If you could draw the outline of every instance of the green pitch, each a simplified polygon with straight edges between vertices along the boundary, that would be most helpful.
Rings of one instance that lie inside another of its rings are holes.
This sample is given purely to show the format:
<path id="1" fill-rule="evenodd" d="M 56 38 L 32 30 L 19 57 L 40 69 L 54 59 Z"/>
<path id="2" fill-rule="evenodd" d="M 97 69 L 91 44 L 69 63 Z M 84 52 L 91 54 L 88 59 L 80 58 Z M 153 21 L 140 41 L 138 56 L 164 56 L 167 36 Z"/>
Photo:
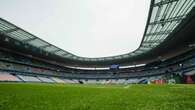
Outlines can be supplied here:
<path id="1" fill-rule="evenodd" d="M 195 110 L 195 85 L 78 85 L 64 84 L 66 85 L 58 84 L 28 84 L 19 83 L 21 84 L 13 83 L 0 83 L 0 110 Z"/>

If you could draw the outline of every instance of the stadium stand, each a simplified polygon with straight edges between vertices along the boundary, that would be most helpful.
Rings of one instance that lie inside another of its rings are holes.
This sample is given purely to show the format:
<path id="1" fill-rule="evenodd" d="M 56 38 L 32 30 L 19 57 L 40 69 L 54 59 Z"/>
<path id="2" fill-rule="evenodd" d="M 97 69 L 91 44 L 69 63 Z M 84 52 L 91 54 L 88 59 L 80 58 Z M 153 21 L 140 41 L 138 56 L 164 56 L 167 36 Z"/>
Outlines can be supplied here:
<path id="1" fill-rule="evenodd" d="M 195 59 L 194 54 L 185 53 L 184 55 L 178 56 L 178 58 L 171 59 L 170 61 L 166 61 L 160 64 L 158 64 L 151 66 L 146 65 L 145 67 L 138 67 L 121 69 L 117 70 L 117 74 L 113 74 L 108 70 L 95 70 L 97 71 L 89 70 L 82 70 L 78 71 L 77 69 L 71 69 L 71 71 L 68 71 L 64 68 L 60 68 L 58 67 L 55 71 L 55 66 L 51 65 L 52 69 L 52 70 L 48 68 L 43 68 L 43 66 L 48 66 L 48 64 L 46 63 L 40 62 L 41 66 L 33 63 L 32 59 L 24 58 L 23 58 L 23 60 L 17 58 L 21 58 L 22 57 L 13 58 L 14 54 L 11 58 L 11 56 L 5 58 L 5 56 L 3 52 L 1 52 L 1 56 L 0 67 L 1 70 L 15 72 L 15 74 L 28 73 L 32 75 L 32 74 L 35 76 L 23 76 L 19 75 L 19 77 L 25 81 L 34 82 L 56 82 L 63 83 L 64 81 L 56 78 L 51 77 L 53 76 L 57 76 L 66 77 L 78 79 L 82 78 L 87 79 L 93 78 L 96 79 L 102 79 L 106 78 L 117 79 L 123 78 L 121 79 L 128 79 L 129 77 L 133 77 L 142 76 L 142 77 L 146 76 L 159 75 L 164 74 L 164 75 L 172 73 L 177 74 L 175 73 L 183 72 L 184 75 L 188 73 L 193 70 L 194 70 L 195 63 Z M 34 78 L 39 75 L 43 75 L 43 74 L 49 77 L 50 75 L 51 79 L 40 77 L 40 79 Z M 112 83 L 116 82 L 119 83 L 126 82 L 121 80 L 115 81 L 111 80 L 107 83 Z M 89 83 L 93 82 L 96 83 L 98 82 L 94 80 L 90 80 L 85 83 Z M 65 81 L 66 82 L 68 82 L 73 83 L 73 82 L 77 83 L 79 82 L 71 81 Z M 26 64 L 26 60 L 24 60 L 24 59 L 28 59 L 28 64 Z M 126 81 L 129 83 L 131 82 L 134 83 L 134 81 Z M 135 81 L 137 83 L 140 81 Z M 175 61 L 173 63 L 172 59 L 173 60 Z"/>
<path id="2" fill-rule="evenodd" d="M 0 81 L 17 81 L 15 82 L 20 81 L 21 81 L 21 80 L 17 78 L 17 77 L 10 74 L 6 72 L 0 72 Z"/>
<path id="3" fill-rule="evenodd" d="M 38 77 L 38 79 L 39 79 L 43 82 L 52 83 L 56 82 L 54 81 L 48 77 Z"/>
<path id="4" fill-rule="evenodd" d="M 17 75 L 19 78 L 26 82 L 41 82 L 38 78 L 31 76 Z"/>
<path id="5" fill-rule="evenodd" d="M 70 79 L 64 79 L 62 80 L 66 83 L 79 83 Z"/>
<path id="6" fill-rule="evenodd" d="M 63 80 L 55 77 L 50 78 L 55 82 L 60 83 L 65 83 Z"/>

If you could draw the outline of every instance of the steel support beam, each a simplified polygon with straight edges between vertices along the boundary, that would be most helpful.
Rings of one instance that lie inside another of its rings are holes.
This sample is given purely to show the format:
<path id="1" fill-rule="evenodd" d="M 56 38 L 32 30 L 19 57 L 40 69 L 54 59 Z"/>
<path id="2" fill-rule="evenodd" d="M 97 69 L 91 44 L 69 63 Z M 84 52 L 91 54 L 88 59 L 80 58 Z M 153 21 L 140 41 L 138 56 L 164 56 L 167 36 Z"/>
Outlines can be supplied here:
<path id="1" fill-rule="evenodd" d="M 56 49 L 58 50 L 51 51 L 51 53 L 55 53 L 59 51 L 61 51 L 61 49 Z"/>
<path id="2" fill-rule="evenodd" d="M 2 31 L 1 32 L 1 33 L 6 34 L 17 31 L 18 30 L 20 29 L 18 28 L 12 28 L 14 29 L 10 29 Z"/>
<path id="3" fill-rule="evenodd" d="M 161 1 L 157 3 L 154 4 L 153 7 L 160 6 L 174 2 L 179 1 L 180 0 L 164 0 L 162 1 Z"/>
<path id="4" fill-rule="evenodd" d="M 146 34 L 145 37 L 150 37 L 154 35 L 158 35 L 169 34 L 173 31 L 172 30 L 168 30 L 166 31 L 162 31 L 151 33 Z"/>
<path id="5" fill-rule="evenodd" d="M 39 38 L 33 37 L 35 38 L 26 39 L 28 40 L 24 40 L 21 42 L 29 42 L 37 39 Z"/>
<path id="6" fill-rule="evenodd" d="M 180 15 L 182 16 L 178 16 L 166 19 L 162 19 L 158 21 L 155 21 L 148 24 L 150 25 L 163 24 L 170 22 L 177 21 L 179 21 L 183 19 L 186 15 Z"/>
<path id="7" fill-rule="evenodd" d="M 48 45 L 40 46 L 39 48 L 43 49 L 49 47 L 53 45 L 49 44 Z"/>

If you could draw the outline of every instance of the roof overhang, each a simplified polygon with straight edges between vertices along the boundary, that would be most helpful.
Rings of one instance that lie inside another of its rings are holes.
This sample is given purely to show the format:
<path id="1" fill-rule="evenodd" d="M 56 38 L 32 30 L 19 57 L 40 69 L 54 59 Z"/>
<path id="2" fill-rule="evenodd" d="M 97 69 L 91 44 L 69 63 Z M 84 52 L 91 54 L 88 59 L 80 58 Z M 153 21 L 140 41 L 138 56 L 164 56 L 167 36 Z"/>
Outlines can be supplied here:
<path id="1" fill-rule="evenodd" d="M 62 58 L 66 60 L 70 61 L 70 65 L 81 66 L 85 66 L 89 65 L 94 66 L 107 66 L 112 64 L 131 65 L 129 64 L 144 63 L 140 61 L 147 61 L 147 55 L 149 55 L 154 58 L 158 57 L 159 55 L 155 56 L 154 52 L 157 52 L 153 50 L 159 50 L 161 46 L 165 46 L 166 47 L 167 46 L 162 44 L 167 44 L 167 39 L 171 38 L 172 37 L 175 30 L 179 28 L 177 27 L 183 23 L 187 18 L 190 14 L 194 12 L 194 7 L 195 5 L 194 0 L 162 0 L 164 1 L 158 0 L 151 0 L 147 23 L 146 24 L 145 30 L 142 41 L 139 47 L 134 51 L 126 54 L 115 56 L 108 57 L 94 58 L 89 58 L 77 56 L 62 49 L 39 38 L 32 34 L 1 18 L 0 19 L 0 33 L 14 39 L 24 43 L 40 49 L 46 52 L 53 54 Z M 175 42 L 176 41 L 172 41 L 171 43 Z"/>

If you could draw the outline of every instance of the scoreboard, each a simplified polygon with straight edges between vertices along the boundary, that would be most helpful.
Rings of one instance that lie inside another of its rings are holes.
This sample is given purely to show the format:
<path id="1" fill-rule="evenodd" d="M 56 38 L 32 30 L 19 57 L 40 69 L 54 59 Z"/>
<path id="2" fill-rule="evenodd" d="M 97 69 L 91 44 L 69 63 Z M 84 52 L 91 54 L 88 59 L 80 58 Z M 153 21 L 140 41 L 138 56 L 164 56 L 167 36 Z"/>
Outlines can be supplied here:
<path id="1" fill-rule="evenodd" d="M 114 64 L 110 66 L 110 70 L 118 70 L 119 69 L 119 65 L 118 64 Z"/>

